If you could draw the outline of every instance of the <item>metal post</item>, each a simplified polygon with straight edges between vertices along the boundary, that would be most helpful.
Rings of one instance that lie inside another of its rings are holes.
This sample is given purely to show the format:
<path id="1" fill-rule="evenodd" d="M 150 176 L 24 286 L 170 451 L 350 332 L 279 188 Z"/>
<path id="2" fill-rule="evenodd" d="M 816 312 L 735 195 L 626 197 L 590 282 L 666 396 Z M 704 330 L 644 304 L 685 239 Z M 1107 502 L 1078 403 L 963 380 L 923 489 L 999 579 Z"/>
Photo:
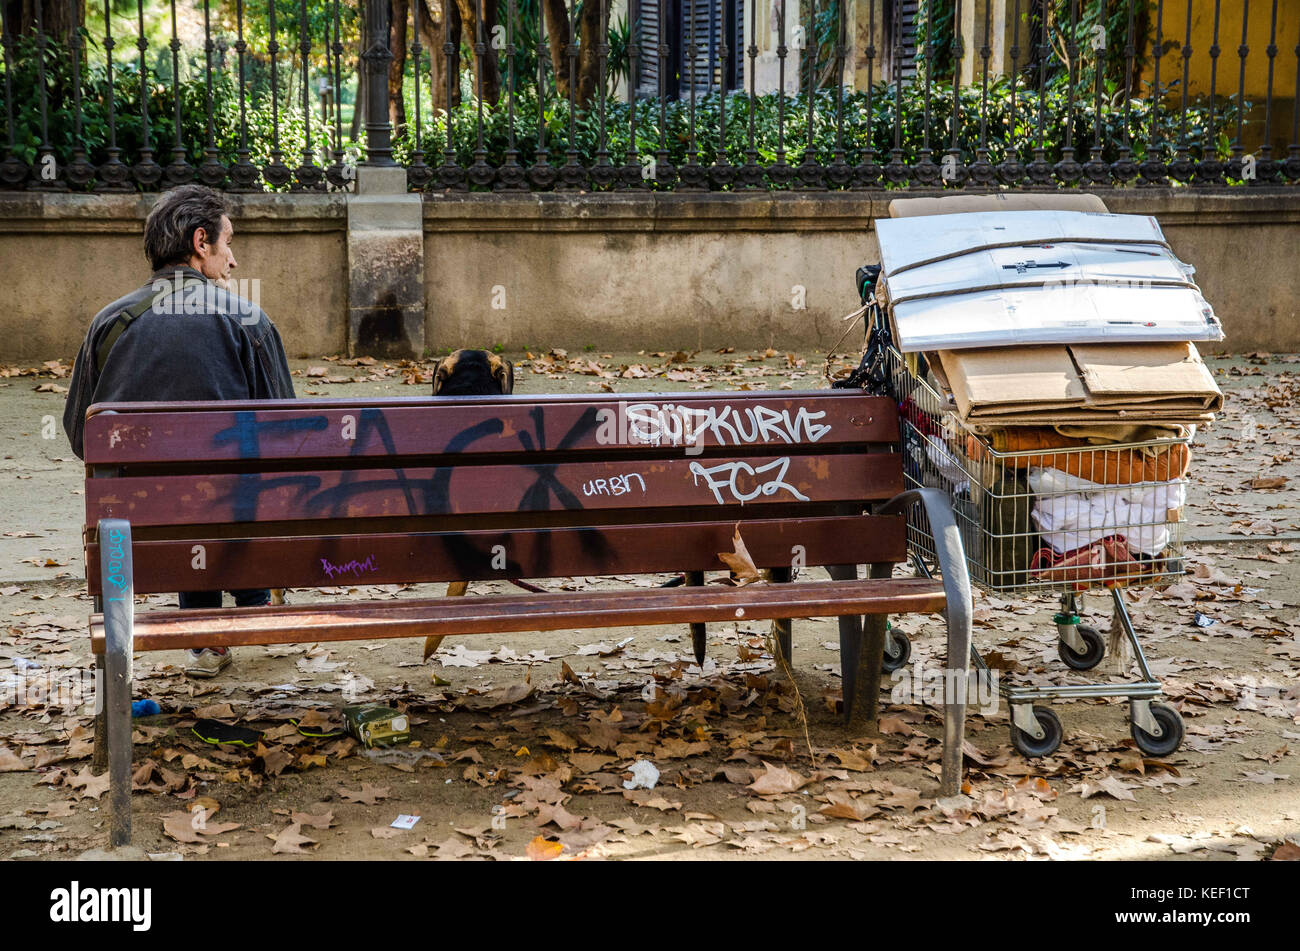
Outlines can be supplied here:
<path id="1" fill-rule="evenodd" d="M 131 771 L 132 741 L 131 704 L 133 637 L 133 568 L 130 524 L 122 519 L 101 519 L 98 524 L 98 532 L 105 641 L 105 668 L 102 703 L 106 719 L 111 802 L 110 847 L 129 845 L 131 838 Z"/>
<path id="2" fill-rule="evenodd" d="M 390 167 L 396 164 L 392 158 L 391 137 L 392 129 L 388 119 L 388 69 L 393 56 L 389 44 L 391 10 L 388 0 L 365 0 L 365 12 L 362 59 L 364 59 L 367 79 L 366 128 L 367 156 L 364 165 L 374 167 Z"/>

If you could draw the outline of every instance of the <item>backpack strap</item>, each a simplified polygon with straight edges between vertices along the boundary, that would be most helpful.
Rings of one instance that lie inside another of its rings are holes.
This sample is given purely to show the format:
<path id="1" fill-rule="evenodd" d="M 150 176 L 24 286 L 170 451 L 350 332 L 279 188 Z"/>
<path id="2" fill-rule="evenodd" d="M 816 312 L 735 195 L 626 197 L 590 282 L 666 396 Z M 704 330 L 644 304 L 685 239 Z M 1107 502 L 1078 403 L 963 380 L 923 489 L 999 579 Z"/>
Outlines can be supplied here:
<path id="1" fill-rule="evenodd" d="M 134 321 L 152 308 L 154 302 L 161 296 L 170 296 L 182 292 L 189 287 L 201 285 L 207 282 L 192 278 L 186 278 L 178 287 L 169 279 L 167 289 L 160 294 L 156 293 L 145 296 L 142 300 L 123 310 L 116 315 L 108 331 L 96 351 L 96 374 L 102 373 L 111 349 Z"/>

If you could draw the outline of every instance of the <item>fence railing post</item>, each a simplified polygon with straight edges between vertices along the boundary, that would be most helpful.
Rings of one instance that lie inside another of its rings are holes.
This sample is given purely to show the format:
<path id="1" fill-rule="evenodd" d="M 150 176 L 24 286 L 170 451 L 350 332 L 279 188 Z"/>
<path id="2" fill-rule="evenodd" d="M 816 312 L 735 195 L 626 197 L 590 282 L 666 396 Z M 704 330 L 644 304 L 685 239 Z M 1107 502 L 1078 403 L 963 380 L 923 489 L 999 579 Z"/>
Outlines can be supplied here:
<path id="1" fill-rule="evenodd" d="M 388 114 L 388 72 L 393 56 L 390 46 L 390 21 L 391 13 L 389 0 L 364 0 L 363 54 L 367 76 L 366 129 L 366 146 L 367 156 L 364 165 L 386 167 L 395 165 L 392 155 L 392 129 Z"/>

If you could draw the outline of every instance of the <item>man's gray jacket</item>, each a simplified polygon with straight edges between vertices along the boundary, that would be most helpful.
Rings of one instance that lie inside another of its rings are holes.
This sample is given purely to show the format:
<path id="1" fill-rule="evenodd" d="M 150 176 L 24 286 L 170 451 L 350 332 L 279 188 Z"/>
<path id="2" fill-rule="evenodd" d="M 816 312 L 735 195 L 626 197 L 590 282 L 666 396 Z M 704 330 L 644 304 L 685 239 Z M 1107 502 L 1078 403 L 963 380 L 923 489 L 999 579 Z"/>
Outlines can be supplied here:
<path id="1" fill-rule="evenodd" d="M 274 325 L 259 307 L 213 284 L 191 267 L 160 270 L 147 284 L 105 307 L 95 316 L 74 364 L 63 422 L 74 452 L 83 459 L 83 431 L 87 407 L 97 402 L 236 400 L 290 398 L 295 396 L 281 339 Z M 152 304 L 117 332 L 121 335 L 105 349 L 105 342 L 123 323 L 118 316 L 147 300 Z"/>

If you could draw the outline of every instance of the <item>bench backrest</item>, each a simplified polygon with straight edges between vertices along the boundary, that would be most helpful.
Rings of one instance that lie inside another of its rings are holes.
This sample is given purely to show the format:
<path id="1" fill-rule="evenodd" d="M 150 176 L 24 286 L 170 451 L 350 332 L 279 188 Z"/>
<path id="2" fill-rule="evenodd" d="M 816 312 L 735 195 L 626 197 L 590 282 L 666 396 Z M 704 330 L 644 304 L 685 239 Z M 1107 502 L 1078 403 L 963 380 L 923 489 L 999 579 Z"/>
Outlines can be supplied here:
<path id="1" fill-rule="evenodd" d="M 886 499 L 904 489 L 896 407 L 888 399 L 836 391 L 642 394 L 599 399 L 584 395 L 107 404 L 92 406 L 85 432 L 87 578 L 99 593 L 97 520 L 122 517 L 133 525 L 135 590 L 150 592 L 601 575 L 724 569 L 717 552 L 730 552 L 736 523 L 758 568 L 901 561 L 906 555 L 903 519 L 864 514 L 872 500 Z"/>

